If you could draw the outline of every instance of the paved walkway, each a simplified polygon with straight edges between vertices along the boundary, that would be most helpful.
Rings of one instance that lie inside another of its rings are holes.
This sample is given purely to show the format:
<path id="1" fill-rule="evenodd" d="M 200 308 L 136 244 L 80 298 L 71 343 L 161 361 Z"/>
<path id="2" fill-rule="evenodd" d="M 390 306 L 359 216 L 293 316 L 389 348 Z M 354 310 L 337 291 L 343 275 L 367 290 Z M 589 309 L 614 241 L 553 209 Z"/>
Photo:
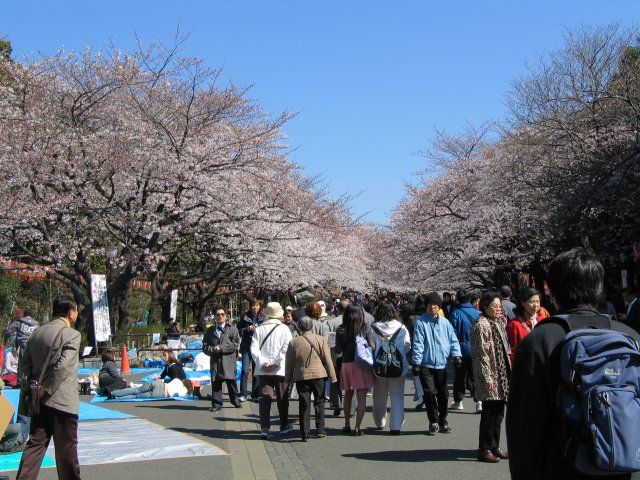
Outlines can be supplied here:
<path id="1" fill-rule="evenodd" d="M 87 467 L 82 467 L 83 478 L 95 480 L 133 479 L 154 480 L 185 478 L 212 478 L 224 480 L 353 479 L 359 478 L 389 480 L 397 478 L 404 480 L 429 478 L 448 479 L 509 479 L 508 464 L 503 461 L 496 465 L 481 464 L 475 460 L 479 418 L 473 411 L 473 401 L 465 399 L 465 411 L 450 414 L 449 422 L 453 429 L 451 434 L 426 435 L 427 420 L 425 411 L 414 411 L 412 398 L 413 386 L 408 381 L 405 399 L 406 419 L 401 436 L 390 436 L 388 431 L 376 431 L 369 411 L 364 420 L 365 436 L 355 437 L 342 434 L 343 417 L 335 418 L 327 405 L 327 437 L 320 439 L 311 438 L 307 444 L 300 441 L 297 426 L 298 402 L 292 400 L 289 411 L 297 429 L 284 439 L 275 434 L 272 441 L 264 441 L 259 437 L 258 406 L 254 403 L 246 403 L 238 410 L 227 405 L 218 415 L 208 412 L 209 402 L 184 402 L 112 403 L 102 405 L 148 419 L 164 426 L 213 444 L 230 454 L 222 456 L 122 463 Z M 43 470 L 39 478 L 47 480 L 57 478 L 55 470 Z M 367 403 L 371 407 L 371 396 Z"/>

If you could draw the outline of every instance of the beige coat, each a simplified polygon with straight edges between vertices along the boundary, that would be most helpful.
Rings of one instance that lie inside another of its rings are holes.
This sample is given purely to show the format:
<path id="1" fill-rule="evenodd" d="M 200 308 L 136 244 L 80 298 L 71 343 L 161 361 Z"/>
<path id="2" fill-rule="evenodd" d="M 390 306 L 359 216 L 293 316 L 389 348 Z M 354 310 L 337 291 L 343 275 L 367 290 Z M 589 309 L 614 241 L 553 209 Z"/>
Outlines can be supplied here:
<path id="1" fill-rule="evenodd" d="M 79 402 L 77 373 L 81 336 L 79 332 L 68 326 L 64 319 L 57 318 L 35 330 L 29 339 L 25 359 L 25 374 L 28 380 L 37 380 L 52 344 L 59 331 L 64 328 L 61 338 L 54 347 L 48 370 L 44 377 L 45 393 L 43 399 L 43 403 L 50 408 L 77 415 L 79 411 Z"/>
<path id="2" fill-rule="evenodd" d="M 480 400 L 507 400 L 509 389 L 510 366 L 509 357 L 510 349 L 503 324 L 500 320 L 492 320 L 482 315 L 470 333 L 470 337 L 473 369 L 475 384 L 475 397 Z"/>
<path id="3" fill-rule="evenodd" d="M 332 382 L 336 382 L 336 376 L 328 345 L 324 338 L 311 332 L 305 332 L 303 336 L 299 336 L 295 338 L 290 342 L 285 361 L 286 369 L 286 382 L 317 379 L 329 377 Z M 309 342 L 314 346 L 315 350 L 313 352 Z"/>

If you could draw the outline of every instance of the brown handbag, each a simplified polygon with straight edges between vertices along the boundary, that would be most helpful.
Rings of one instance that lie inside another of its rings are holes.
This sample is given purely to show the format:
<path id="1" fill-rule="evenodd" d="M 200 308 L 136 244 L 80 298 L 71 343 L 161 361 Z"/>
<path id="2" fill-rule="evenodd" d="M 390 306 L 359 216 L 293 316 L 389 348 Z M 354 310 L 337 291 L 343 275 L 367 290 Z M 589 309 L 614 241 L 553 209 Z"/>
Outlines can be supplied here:
<path id="1" fill-rule="evenodd" d="M 45 361 L 43 367 L 37 380 L 30 380 L 28 387 L 28 389 L 25 394 L 25 400 L 29 416 L 32 417 L 40 413 L 41 407 L 41 400 L 45 393 L 44 378 L 46 372 L 49 368 L 49 363 L 56 345 L 61 337 L 63 332 L 66 327 L 62 327 L 54 339 Z"/>

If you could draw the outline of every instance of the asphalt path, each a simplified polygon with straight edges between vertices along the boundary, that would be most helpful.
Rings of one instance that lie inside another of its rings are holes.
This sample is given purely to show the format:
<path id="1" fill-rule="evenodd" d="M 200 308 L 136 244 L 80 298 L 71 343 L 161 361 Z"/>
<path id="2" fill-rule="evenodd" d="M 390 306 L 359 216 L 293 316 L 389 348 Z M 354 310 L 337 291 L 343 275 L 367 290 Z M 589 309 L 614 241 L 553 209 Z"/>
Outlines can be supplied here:
<path id="1" fill-rule="evenodd" d="M 219 414 L 210 413 L 208 401 L 180 402 L 175 401 L 138 403 L 104 403 L 99 406 L 125 412 L 192 436 L 223 449 L 229 455 L 144 461 L 81 467 L 82 478 L 95 480 L 142 479 L 154 480 L 187 478 L 244 479 L 389 479 L 399 478 L 403 480 L 428 478 L 443 479 L 509 479 L 508 463 L 484 464 L 476 461 L 479 419 L 471 399 L 464 398 L 465 411 L 449 413 L 450 434 L 427 435 L 427 418 L 424 410 L 415 412 L 413 398 L 413 383 L 407 380 L 405 400 L 406 417 L 401 436 L 392 436 L 386 431 L 375 430 L 370 410 L 372 399 L 368 397 L 368 410 L 363 423 L 366 435 L 358 437 L 342 434 L 341 429 L 344 423 L 343 416 L 335 418 L 327 403 L 326 415 L 327 437 L 320 439 L 312 438 L 306 443 L 300 442 L 297 427 L 298 401 L 291 401 L 289 409 L 297 430 L 284 439 L 275 434 L 270 442 L 259 438 L 258 411 L 257 404 L 246 402 L 240 410 L 226 405 Z M 58 478 L 54 469 L 43 469 L 39 477 L 46 480 Z M 506 449 L 504 431 L 501 446 Z M 272 409 L 276 419 L 275 402 Z"/>

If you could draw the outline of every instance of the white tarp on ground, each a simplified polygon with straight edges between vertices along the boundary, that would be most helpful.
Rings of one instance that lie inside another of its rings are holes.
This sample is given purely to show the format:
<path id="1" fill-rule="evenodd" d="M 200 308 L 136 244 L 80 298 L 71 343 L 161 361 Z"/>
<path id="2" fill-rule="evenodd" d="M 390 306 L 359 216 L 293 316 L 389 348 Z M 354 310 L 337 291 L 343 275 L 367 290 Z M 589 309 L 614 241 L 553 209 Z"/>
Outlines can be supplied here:
<path id="1" fill-rule="evenodd" d="M 83 422 L 78 424 L 78 453 L 80 465 L 91 465 L 185 457 L 226 455 L 225 451 L 188 435 L 169 429 L 143 419 L 111 420 L 95 422 Z M 55 454 L 52 446 L 47 452 L 52 458 Z"/>

